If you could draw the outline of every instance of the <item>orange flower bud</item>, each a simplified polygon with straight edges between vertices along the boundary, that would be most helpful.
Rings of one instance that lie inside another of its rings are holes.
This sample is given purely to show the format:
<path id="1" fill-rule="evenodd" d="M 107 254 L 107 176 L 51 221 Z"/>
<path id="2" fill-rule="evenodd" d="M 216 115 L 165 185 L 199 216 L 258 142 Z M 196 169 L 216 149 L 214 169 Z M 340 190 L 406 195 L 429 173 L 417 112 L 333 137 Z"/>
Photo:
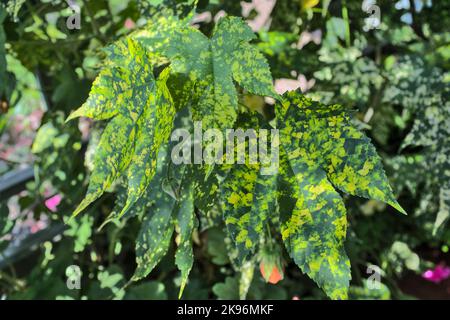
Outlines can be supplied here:
<path id="1" fill-rule="evenodd" d="M 278 266 L 273 265 L 272 268 L 270 275 L 267 277 L 265 271 L 265 267 L 263 262 L 261 262 L 260 265 L 260 270 L 261 274 L 266 281 L 272 284 L 276 284 L 277 283 L 281 280 L 283 279 L 283 271 L 279 272 L 281 271 L 276 267 Z"/>

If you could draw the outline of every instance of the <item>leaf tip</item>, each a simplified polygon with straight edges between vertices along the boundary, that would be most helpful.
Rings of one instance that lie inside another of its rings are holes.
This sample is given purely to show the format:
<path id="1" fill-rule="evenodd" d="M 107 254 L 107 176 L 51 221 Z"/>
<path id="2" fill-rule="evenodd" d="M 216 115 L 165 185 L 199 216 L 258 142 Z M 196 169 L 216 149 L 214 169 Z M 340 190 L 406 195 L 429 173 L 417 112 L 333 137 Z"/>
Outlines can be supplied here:
<path id="1" fill-rule="evenodd" d="M 83 211 L 93 202 L 99 198 L 101 194 L 97 193 L 91 193 L 93 194 L 88 193 L 81 203 L 78 206 L 73 213 L 70 219 L 74 218 L 80 214 Z"/>
<path id="2" fill-rule="evenodd" d="M 182 297 L 186 284 L 187 281 L 185 280 L 183 280 L 181 284 L 178 296 L 178 300 L 180 300 Z"/>
<path id="3" fill-rule="evenodd" d="M 75 210 L 69 220 L 69 222 L 70 222 L 84 210 L 87 206 L 88 205 L 83 202 L 75 209 Z"/>
<path id="4" fill-rule="evenodd" d="M 127 200 L 125 205 L 121 211 L 118 216 L 119 219 L 125 215 L 130 209 L 131 207 L 135 202 L 135 200 L 129 197 Z"/>
<path id="5" fill-rule="evenodd" d="M 390 201 L 389 204 L 398 211 L 404 215 L 408 215 L 407 213 L 396 200 L 392 200 L 394 201 Z"/>
<path id="6" fill-rule="evenodd" d="M 80 107 L 80 108 L 74 111 L 69 115 L 65 121 L 65 123 L 67 123 L 72 120 L 81 116 L 82 116 L 82 107 Z"/>

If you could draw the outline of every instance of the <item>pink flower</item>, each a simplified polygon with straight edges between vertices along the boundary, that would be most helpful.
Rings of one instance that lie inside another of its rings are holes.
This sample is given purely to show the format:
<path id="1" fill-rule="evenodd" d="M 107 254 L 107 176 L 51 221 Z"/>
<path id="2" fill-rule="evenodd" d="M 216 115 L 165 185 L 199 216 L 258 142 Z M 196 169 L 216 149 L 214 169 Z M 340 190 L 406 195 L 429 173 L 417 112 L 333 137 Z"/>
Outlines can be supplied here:
<path id="1" fill-rule="evenodd" d="M 134 29 L 135 27 L 135 23 L 132 19 L 128 18 L 127 18 L 124 24 L 124 26 L 125 28 L 131 30 L 129 29 Z"/>
<path id="2" fill-rule="evenodd" d="M 41 230 L 46 229 L 44 228 L 48 225 L 43 221 L 36 221 L 36 222 L 32 224 L 30 228 L 30 232 L 33 234 L 36 233 Z"/>
<path id="3" fill-rule="evenodd" d="M 313 87 L 315 83 L 315 79 L 313 79 L 307 80 L 305 76 L 301 74 L 299 75 L 298 75 L 297 79 L 288 79 L 284 78 L 276 79 L 275 82 L 275 89 L 278 94 L 282 94 L 288 91 L 296 90 L 300 88 L 302 92 L 306 92 Z"/>
<path id="4" fill-rule="evenodd" d="M 250 3 L 242 1 L 241 0 L 242 14 L 245 17 L 249 17 L 254 10 L 257 14 L 252 20 L 247 21 L 252 30 L 256 32 L 269 25 L 271 21 L 270 16 L 273 10 L 277 0 L 251 0 L 253 1 Z"/>
<path id="5" fill-rule="evenodd" d="M 297 48 L 300 50 L 307 44 L 312 41 L 313 42 L 317 45 L 321 44 L 322 36 L 322 31 L 319 29 L 312 32 L 305 31 L 301 33 L 299 40 L 297 44 Z"/>
<path id="6" fill-rule="evenodd" d="M 426 271 L 422 274 L 422 277 L 427 280 L 435 283 L 439 283 L 444 280 L 450 277 L 450 267 L 447 267 L 441 264 L 436 266 L 435 267 L 434 269 L 430 269 Z"/>
<path id="7" fill-rule="evenodd" d="M 300 298 L 299 297 L 295 295 L 295 296 L 292 297 L 292 300 L 300 300 Z"/>
<path id="8" fill-rule="evenodd" d="M 58 194 L 50 198 L 45 201 L 45 205 L 50 211 L 55 212 L 57 211 L 57 207 L 60 203 L 62 198 L 61 195 Z"/>

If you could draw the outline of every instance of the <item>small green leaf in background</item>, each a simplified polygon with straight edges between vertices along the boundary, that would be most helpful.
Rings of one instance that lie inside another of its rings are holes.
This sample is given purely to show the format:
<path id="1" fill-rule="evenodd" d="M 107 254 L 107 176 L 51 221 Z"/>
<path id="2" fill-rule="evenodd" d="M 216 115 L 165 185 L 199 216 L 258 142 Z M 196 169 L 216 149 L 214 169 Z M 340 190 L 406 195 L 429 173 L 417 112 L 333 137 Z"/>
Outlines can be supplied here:
<path id="1" fill-rule="evenodd" d="M 231 277 L 227 277 L 223 283 L 218 283 L 213 286 L 212 290 L 219 300 L 238 300 L 239 298 L 239 280 L 236 278 Z"/>
<path id="2" fill-rule="evenodd" d="M 86 246 L 90 243 L 91 239 L 93 225 L 94 221 L 93 217 L 89 215 L 85 215 L 78 220 L 73 219 L 67 222 L 69 229 L 64 232 L 65 235 L 69 236 L 74 238 L 74 253 L 83 252 Z"/>
<path id="3" fill-rule="evenodd" d="M 164 284 L 160 282 L 153 281 L 149 281 L 138 285 L 133 286 L 127 289 L 124 299 L 129 300 L 167 300 L 167 295 Z"/>

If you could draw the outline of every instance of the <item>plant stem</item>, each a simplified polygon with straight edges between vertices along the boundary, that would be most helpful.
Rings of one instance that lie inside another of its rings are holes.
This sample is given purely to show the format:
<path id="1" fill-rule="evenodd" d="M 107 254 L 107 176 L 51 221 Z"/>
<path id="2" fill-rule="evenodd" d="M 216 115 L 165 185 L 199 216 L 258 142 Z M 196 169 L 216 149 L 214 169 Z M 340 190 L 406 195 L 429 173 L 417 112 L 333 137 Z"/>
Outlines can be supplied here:
<path id="1" fill-rule="evenodd" d="M 351 46 L 350 25 L 346 0 L 342 0 L 342 16 L 343 18 L 346 22 L 346 32 L 345 34 L 347 48 Z"/>

